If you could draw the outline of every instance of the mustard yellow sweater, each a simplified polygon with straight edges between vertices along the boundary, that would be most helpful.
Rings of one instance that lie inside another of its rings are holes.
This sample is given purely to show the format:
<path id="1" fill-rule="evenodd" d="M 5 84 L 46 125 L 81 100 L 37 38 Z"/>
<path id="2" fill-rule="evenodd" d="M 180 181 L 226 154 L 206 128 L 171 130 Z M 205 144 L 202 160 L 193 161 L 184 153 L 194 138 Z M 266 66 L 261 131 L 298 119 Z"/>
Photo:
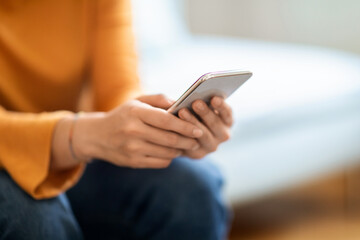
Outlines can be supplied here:
<path id="1" fill-rule="evenodd" d="M 19 186 L 36 199 L 46 198 L 58 195 L 73 185 L 80 177 L 83 166 L 61 172 L 49 172 L 52 136 L 55 124 L 71 111 L 75 112 L 84 83 L 89 82 L 93 98 L 94 110 L 107 111 L 133 95 L 140 88 L 136 73 L 136 57 L 134 51 L 134 41 L 132 36 L 130 6 L 129 0 L 7 0 L 0 2 L 0 168 L 5 169 Z"/>

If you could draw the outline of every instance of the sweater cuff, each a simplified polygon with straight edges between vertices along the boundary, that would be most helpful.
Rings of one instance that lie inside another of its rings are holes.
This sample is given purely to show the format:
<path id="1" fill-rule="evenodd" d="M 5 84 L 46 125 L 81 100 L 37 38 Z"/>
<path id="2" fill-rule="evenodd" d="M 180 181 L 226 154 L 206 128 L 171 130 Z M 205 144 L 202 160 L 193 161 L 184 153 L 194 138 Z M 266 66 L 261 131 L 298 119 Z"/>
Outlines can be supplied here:
<path id="1" fill-rule="evenodd" d="M 78 181 L 84 169 L 85 164 L 80 164 L 74 168 L 62 171 L 50 171 L 51 147 L 54 129 L 57 122 L 72 113 L 63 111 L 59 112 L 35 114 L 27 113 L 12 113 L 5 111 L 0 111 L 0 132 L 4 133 L 0 139 L 0 168 L 3 167 L 20 187 L 35 199 L 41 199 L 55 197 L 68 189 Z"/>

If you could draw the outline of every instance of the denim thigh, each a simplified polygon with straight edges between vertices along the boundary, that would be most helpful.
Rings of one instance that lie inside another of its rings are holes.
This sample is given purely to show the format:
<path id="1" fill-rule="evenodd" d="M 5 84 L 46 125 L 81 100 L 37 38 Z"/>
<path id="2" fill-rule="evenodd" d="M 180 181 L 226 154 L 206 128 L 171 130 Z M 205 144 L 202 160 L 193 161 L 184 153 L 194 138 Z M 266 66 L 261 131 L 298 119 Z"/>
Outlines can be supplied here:
<path id="1" fill-rule="evenodd" d="M 167 169 L 135 169 L 119 167 L 100 161 L 95 161 L 87 166 L 85 173 L 79 183 L 67 193 L 77 219 L 82 229 L 86 239 L 160 239 L 215 240 L 224 239 L 228 230 L 229 220 L 229 213 L 221 197 L 221 190 L 223 179 L 218 169 L 208 159 L 194 160 L 186 158 L 176 158 Z"/>

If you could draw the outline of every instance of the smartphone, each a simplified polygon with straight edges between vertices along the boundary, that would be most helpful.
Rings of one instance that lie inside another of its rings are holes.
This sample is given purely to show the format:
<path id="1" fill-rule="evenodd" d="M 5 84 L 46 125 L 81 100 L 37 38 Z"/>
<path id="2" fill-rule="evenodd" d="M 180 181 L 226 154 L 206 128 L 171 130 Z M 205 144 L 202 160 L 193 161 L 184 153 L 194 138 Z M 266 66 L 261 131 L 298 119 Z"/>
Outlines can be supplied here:
<path id="1" fill-rule="evenodd" d="M 212 97 L 217 96 L 223 97 L 225 99 L 229 96 L 252 76 L 252 73 L 248 71 L 236 70 L 230 70 L 232 71 L 211 72 L 203 75 L 174 103 L 167 111 L 177 116 L 179 110 L 183 108 L 187 108 L 192 112 L 192 108 L 191 106 L 194 101 L 200 99 L 204 101 L 209 104 Z"/>

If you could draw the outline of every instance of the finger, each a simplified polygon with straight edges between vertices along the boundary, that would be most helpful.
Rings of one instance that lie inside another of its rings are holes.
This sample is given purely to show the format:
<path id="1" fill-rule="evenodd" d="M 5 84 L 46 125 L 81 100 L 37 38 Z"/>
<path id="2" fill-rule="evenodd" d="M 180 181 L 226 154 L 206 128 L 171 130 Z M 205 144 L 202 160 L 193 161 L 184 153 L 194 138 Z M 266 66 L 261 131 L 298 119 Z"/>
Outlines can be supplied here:
<path id="1" fill-rule="evenodd" d="M 145 123 L 154 127 L 175 132 L 188 137 L 196 138 L 201 137 L 203 133 L 202 130 L 190 123 L 180 119 L 171 114 L 164 110 L 155 108 L 142 108 L 139 114 L 140 119 Z"/>
<path id="2" fill-rule="evenodd" d="M 213 97 L 211 101 L 211 106 L 215 109 L 213 110 L 217 111 L 221 118 L 228 127 L 230 127 L 233 125 L 233 121 L 232 110 L 230 106 L 225 102 L 223 98 L 219 97 L 215 96 L 217 97 Z"/>
<path id="3" fill-rule="evenodd" d="M 198 100 L 194 102 L 192 106 L 194 111 L 201 119 L 213 134 L 215 137 L 221 141 L 225 141 L 230 138 L 229 137 L 229 130 L 228 128 L 217 114 L 214 113 L 212 109 L 209 108 L 205 102 L 201 100 Z"/>
<path id="4" fill-rule="evenodd" d="M 147 142 L 166 147 L 169 147 L 179 149 L 187 150 L 196 149 L 200 147 L 196 139 L 184 136 L 171 131 L 169 131 L 150 126 L 144 123 L 138 124 L 132 124 L 126 128 L 126 133 L 128 137 L 134 137 L 137 139 L 142 139 Z M 142 147 L 138 144 L 132 142 L 130 146 L 132 150 L 138 151 Z"/>
<path id="5" fill-rule="evenodd" d="M 141 150 L 138 152 L 147 156 L 152 157 L 160 158 L 171 159 L 178 157 L 182 154 L 182 151 L 178 149 L 166 147 L 161 146 L 153 144 L 146 142 L 142 142 L 141 146 Z"/>
<path id="6" fill-rule="evenodd" d="M 216 150 L 218 144 L 217 141 L 209 129 L 202 123 L 192 114 L 191 114 L 189 110 L 184 108 L 179 111 L 179 117 L 184 120 L 192 123 L 201 129 L 204 133 L 202 137 L 198 138 L 198 140 L 199 144 L 200 142 L 201 148 L 205 148 L 208 152 L 212 152 Z"/>
<path id="7" fill-rule="evenodd" d="M 195 139 L 186 137 L 183 136 L 173 132 L 165 131 L 161 129 L 155 128 L 150 126 L 144 125 L 143 129 L 142 129 L 138 132 L 138 136 L 151 143 L 165 147 L 176 148 L 174 149 L 193 150 L 197 149 L 200 147 L 198 143 Z"/>
<path id="8" fill-rule="evenodd" d="M 151 95 L 141 96 L 137 98 L 140 101 L 155 107 L 163 109 L 168 109 L 175 101 L 170 99 L 164 95 L 162 94 L 158 94 L 154 95 Z"/>
<path id="9" fill-rule="evenodd" d="M 200 159 L 204 158 L 207 154 L 208 152 L 205 151 L 205 149 L 198 149 L 200 150 L 193 151 L 189 150 L 191 151 L 186 151 L 182 154 L 185 156 L 189 157 L 193 159 Z"/>
<path id="10" fill-rule="evenodd" d="M 146 156 L 138 156 L 133 162 L 132 167 L 135 168 L 150 168 L 157 169 L 164 168 L 168 167 L 171 163 L 172 159 L 161 158 Z"/>

